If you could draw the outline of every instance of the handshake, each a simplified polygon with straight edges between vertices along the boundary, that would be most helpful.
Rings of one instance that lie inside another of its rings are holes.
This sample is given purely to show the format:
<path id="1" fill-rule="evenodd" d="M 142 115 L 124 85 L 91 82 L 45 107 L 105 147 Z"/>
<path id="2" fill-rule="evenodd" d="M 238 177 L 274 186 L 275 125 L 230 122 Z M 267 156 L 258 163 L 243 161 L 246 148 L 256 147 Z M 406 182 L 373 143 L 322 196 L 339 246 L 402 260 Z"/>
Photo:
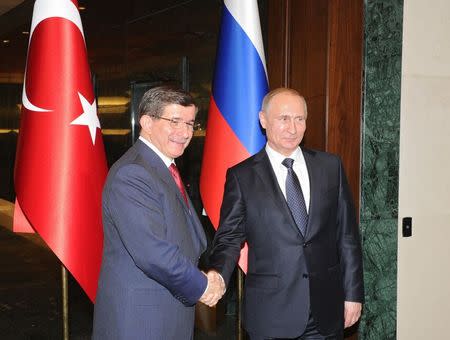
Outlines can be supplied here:
<path id="1" fill-rule="evenodd" d="M 208 280 L 208 285 L 206 290 L 200 298 L 199 301 L 209 306 L 210 307 L 214 307 L 224 294 L 226 290 L 225 283 L 222 277 L 218 272 L 214 270 L 210 270 L 208 273 L 204 273 Z"/>

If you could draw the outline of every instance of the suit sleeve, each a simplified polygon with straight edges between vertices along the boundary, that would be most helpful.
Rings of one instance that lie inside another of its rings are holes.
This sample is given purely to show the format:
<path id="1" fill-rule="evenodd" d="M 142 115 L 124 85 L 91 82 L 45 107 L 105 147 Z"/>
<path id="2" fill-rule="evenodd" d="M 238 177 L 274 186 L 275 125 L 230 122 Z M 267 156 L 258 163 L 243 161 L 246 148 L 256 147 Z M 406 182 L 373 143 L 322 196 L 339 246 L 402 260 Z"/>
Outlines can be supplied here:
<path id="1" fill-rule="evenodd" d="M 156 281 L 165 287 L 179 300 L 187 306 L 195 304 L 206 289 L 207 279 L 190 260 L 182 253 L 177 245 L 167 240 L 167 227 L 163 211 L 162 200 L 155 191 L 151 184 L 153 180 L 145 169 L 137 165 L 128 165 L 118 170 L 107 192 L 107 206 L 124 246 L 132 258 L 136 266 L 150 278 Z"/>
<path id="2" fill-rule="evenodd" d="M 364 298 L 363 277 L 362 252 L 361 243 L 355 210 L 346 176 L 341 162 L 339 159 L 339 189 L 337 217 L 338 233 L 337 237 L 338 243 L 338 248 L 340 260 L 343 279 L 344 297 L 344 301 L 363 302 Z"/>
<path id="3" fill-rule="evenodd" d="M 213 245 L 209 261 L 210 265 L 220 273 L 227 284 L 227 286 L 235 266 L 237 262 L 240 252 L 242 246 L 245 241 L 245 217 L 246 211 L 245 202 L 238 179 L 235 172 L 229 169 L 227 173 L 223 200 L 222 202 L 219 227 L 214 238 Z"/>

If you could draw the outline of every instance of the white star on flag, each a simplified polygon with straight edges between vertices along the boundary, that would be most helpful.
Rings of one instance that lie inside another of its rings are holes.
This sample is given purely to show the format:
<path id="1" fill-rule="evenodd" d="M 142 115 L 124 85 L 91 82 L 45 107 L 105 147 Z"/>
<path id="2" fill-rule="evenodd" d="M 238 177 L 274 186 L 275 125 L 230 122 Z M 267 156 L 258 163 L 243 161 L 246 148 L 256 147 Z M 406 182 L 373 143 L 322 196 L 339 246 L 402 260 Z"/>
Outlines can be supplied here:
<path id="1" fill-rule="evenodd" d="M 82 94 L 78 93 L 83 109 L 83 113 L 69 124 L 74 125 L 83 125 L 88 126 L 90 134 L 92 139 L 93 145 L 95 145 L 96 133 L 96 128 L 101 128 L 99 119 L 98 119 L 96 106 L 96 102 L 95 98 L 91 105 L 88 101 Z"/>

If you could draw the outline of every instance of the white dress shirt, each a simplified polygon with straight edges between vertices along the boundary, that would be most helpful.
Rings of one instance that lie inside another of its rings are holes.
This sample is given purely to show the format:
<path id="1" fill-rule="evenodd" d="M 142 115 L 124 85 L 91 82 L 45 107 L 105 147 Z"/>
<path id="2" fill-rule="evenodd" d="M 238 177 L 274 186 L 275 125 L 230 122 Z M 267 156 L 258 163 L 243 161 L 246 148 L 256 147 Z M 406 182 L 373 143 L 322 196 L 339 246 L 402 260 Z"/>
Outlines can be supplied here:
<path id="1" fill-rule="evenodd" d="M 288 169 L 281 162 L 286 158 L 292 158 L 294 161 L 293 165 L 293 169 L 297 176 L 299 180 L 303 194 L 307 211 L 309 214 L 310 192 L 310 185 L 307 167 L 301 148 L 299 147 L 289 156 L 287 157 L 279 153 L 272 148 L 267 144 L 266 145 L 265 149 L 268 155 L 271 164 L 278 182 L 280 188 L 285 198 L 286 198 L 286 183 L 285 185 Z"/>
<path id="2" fill-rule="evenodd" d="M 169 168 L 172 163 L 175 164 L 174 159 L 172 158 L 170 158 L 165 155 L 154 145 L 149 141 L 143 137 L 139 135 L 139 139 L 157 154 L 163 161 L 165 165 Z"/>

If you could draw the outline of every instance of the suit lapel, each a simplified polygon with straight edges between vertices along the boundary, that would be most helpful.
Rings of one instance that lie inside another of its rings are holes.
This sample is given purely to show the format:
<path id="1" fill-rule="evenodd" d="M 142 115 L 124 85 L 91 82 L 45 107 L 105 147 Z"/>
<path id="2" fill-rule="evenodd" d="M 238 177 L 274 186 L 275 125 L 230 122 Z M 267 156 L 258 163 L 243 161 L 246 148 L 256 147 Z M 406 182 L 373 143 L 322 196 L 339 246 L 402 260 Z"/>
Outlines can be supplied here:
<path id="1" fill-rule="evenodd" d="M 320 204 L 319 200 L 320 184 L 321 169 L 315 161 L 315 152 L 307 149 L 302 148 L 302 152 L 306 163 L 310 185 L 310 200 L 308 214 L 308 223 L 306 235 L 305 239 L 306 238 L 310 239 L 315 231 L 315 211 Z"/>
<path id="2" fill-rule="evenodd" d="M 177 197 L 182 205 L 186 213 L 190 215 L 190 210 L 186 204 L 183 197 L 170 172 L 161 158 L 139 139 L 134 145 L 136 148 L 138 153 L 145 159 L 148 164 L 157 175 Z"/>
<path id="3" fill-rule="evenodd" d="M 137 140 L 134 146 L 136 150 L 143 158 L 157 176 L 165 183 L 167 188 L 176 196 L 182 206 L 184 211 L 187 216 L 194 233 L 198 237 L 193 237 L 193 240 L 199 240 L 201 249 L 206 249 L 206 238 L 203 229 L 203 227 L 195 212 L 190 210 L 193 209 L 193 205 L 188 195 L 189 208 L 186 203 L 168 168 L 158 155 L 140 140 Z"/>
<path id="4" fill-rule="evenodd" d="M 268 192 L 270 197 L 278 208 L 282 215 L 288 219 L 289 223 L 302 239 L 303 237 L 296 224 L 293 218 L 290 210 L 288 206 L 285 198 L 280 188 L 275 174 L 265 149 L 263 149 L 257 154 L 256 154 L 254 159 L 255 163 L 254 169 L 257 174 L 260 178 L 264 186 Z"/>

